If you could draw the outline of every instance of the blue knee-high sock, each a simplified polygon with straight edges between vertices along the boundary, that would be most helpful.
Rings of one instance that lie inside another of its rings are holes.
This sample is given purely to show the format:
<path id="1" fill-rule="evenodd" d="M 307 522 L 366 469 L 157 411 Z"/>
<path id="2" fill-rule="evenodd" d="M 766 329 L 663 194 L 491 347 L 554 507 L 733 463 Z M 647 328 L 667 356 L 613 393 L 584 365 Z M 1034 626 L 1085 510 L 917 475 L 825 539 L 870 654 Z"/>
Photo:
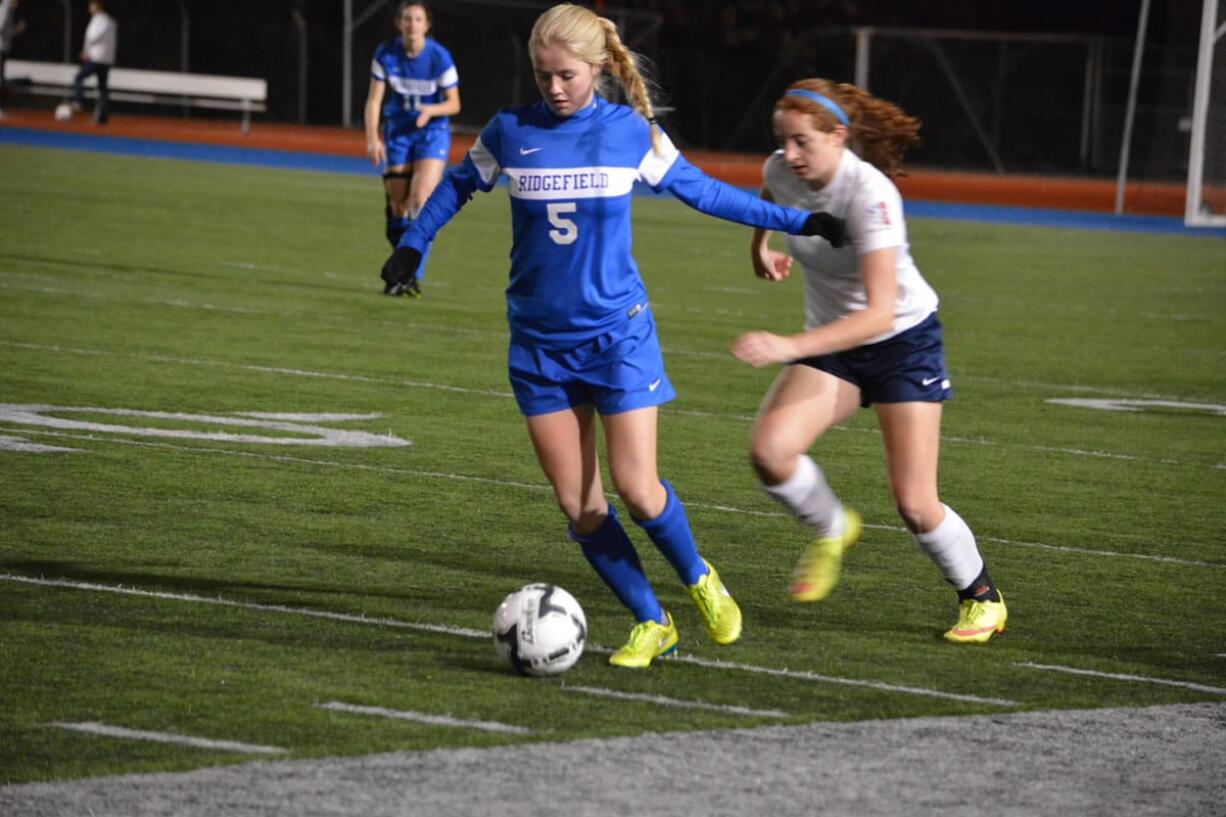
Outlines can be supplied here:
<path id="1" fill-rule="evenodd" d="M 608 515 L 599 528 L 590 534 L 580 535 L 569 529 L 570 538 L 580 544 L 584 555 L 596 572 L 624 606 L 631 610 L 637 621 L 660 621 L 663 617 L 663 611 L 643 570 L 638 555 L 620 523 L 615 509 L 609 505 Z"/>
<path id="2" fill-rule="evenodd" d="M 424 279 L 424 273 L 432 245 L 431 241 L 422 249 L 421 259 L 419 263 L 416 276 L 419 281 Z M 406 221 L 405 230 L 420 213 L 420 208 L 411 208 L 410 215 Z"/>
<path id="3" fill-rule="evenodd" d="M 400 239 L 412 220 L 393 215 L 389 210 L 386 223 L 386 236 L 394 251 L 398 247 Z"/>
<path id="4" fill-rule="evenodd" d="M 698 552 L 683 504 L 667 481 L 660 480 L 666 491 L 666 501 L 663 511 L 656 517 L 649 520 L 635 520 L 675 569 L 679 577 L 687 586 L 695 584 L 707 572 L 707 568 Z"/>
<path id="5" fill-rule="evenodd" d="M 424 273 L 432 246 L 432 242 L 426 244 L 422 252 L 421 259 L 417 271 L 417 276 L 418 280 L 424 280 Z"/>

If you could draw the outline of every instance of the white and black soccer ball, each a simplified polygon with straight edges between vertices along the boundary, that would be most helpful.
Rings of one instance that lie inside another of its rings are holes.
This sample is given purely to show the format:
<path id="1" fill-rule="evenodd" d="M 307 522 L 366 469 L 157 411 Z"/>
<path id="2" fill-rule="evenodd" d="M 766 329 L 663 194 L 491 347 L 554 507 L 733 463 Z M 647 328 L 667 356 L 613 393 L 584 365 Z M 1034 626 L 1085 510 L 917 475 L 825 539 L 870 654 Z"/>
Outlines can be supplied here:
<path id="1" fill-rule="evenodd" d="M 556 675 L 570 669 L 579 659 L 583 652 L 587 633 L 585 614 L 576 599 L 563 588 L 551 584 L 535 583 L 525 586 L 507 596 L 495 611 L 493 626 L 494 643 L 499 656 L 519 673 L 536 676 Z"/>
<path id="2" fill-rule="evenodd" d="M 57 121 L 70 121 L 73 117 L 73 109 L 70 103 L 64 102 L 56 106 L 54 112 L 54 116 Z"/>

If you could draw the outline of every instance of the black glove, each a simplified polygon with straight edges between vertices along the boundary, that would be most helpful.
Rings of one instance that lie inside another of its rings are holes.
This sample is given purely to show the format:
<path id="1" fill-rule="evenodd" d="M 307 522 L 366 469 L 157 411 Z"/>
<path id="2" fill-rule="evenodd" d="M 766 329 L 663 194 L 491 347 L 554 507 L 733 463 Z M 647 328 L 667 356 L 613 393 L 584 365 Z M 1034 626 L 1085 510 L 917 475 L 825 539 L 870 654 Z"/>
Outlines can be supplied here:
<path id="1" fill-rule="evenodd" d="M 835 248 L 841 248 L 846 242 L 846 229 L 845 221 L 826 212 L 812 212 L 807 218 L 802 228 L 801 235 L 808 236 L 820 236 L 824 238 Z"/>
<path id="2" fill-rule="evenodd" d="M 421 252 L 410 247 L 397 247 L 382 267 L 381 278 L 385 283 L 384 294 L 393 294 L 414 280 L 421 261 Z"/>

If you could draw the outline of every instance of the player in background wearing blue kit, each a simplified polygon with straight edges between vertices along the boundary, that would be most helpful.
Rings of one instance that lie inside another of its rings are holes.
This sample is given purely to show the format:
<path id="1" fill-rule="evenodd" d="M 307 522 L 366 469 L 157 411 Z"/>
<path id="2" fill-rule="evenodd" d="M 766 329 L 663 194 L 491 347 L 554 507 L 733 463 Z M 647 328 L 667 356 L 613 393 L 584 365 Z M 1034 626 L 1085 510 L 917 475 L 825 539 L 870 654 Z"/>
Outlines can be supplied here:
<path id="1" fill-rule="evenodd" d="M 457 70 L 448 50 L 428 36 L 433 21 L 427 4 L 413 0 L 403 0 L 397 8 L 396 23 L 401 35 L 379 46 L 374 55 L 364 118 L 368 158 L 375 166 L 384 165 L 386 236 L 393 248 L 442 177 L 450 151 L 449 117 L 461 110 Z M 384 294 L 421 297 L 419 282 L 424 270 L 424 262 L 416 277 L 402 285 L 385 287 Z"/>
<path id="2" fill-rule="evenodd" d="M 562 4 L 540 15 L 530 35 L 529 52 L 543 102 L 501 111 L 488 123 L 460 165 L 450 169 L 381 271 L 385 282 L 410 280 L 429 241 L 477 190 L 488 192 L 505 174 L 511 205 L 513 240 L 507 301 L 509 377 L 540 465 L 569 524 L 569 533 L 596 572 L 637 621 L 626 644 L 609 658 L 613 665 L 641 668 L 674 649 L 679 638 L 672 616 L 661 607 L 614 507 L 606 502 L 597 454 L 595 416 L 600 414 L 613 484 L 634 521 L 661 551 L 688 589 L 714 642 L 727 645 L 740 637 L 742 613 L 709 563 L 699 555 L 682 501 L 657 471 L 657 407 L 676 396 L 667 377 L 643 281 L 630 254 L 632 186 L 640 180 L 710 215 L 789 233 L 826 231 L 837 241 L 841 225 L 829 216 L 781 207 L 711 179 L 689 164 L 656 125 L 644 79 L 613 23 L 578 5 Z M 611 103 L 596 93 L 598 80 L 607 73 L 619 82 L 634 107 Z"/>
<path id="3" fill-rule="evenodd" d="M 861 407 L 875 406 L 884 443 L 889 483 L 898 512 L 920 546 L 959 595 L 959 620 L 944 636 L 953 643 L 982 643 L 1005 628 L 1007 611 L 979 552 L 973 532 L 958 514 L 938 499 L 937 479 L 942 403 L 953 395 L 945 364 L 937 294 L 925 281 L 910 256 L 900 194 L 888 176 L 897 170 L 904 152 L 918 141 L 919 122 L 891 104 L 850 85 L 809 78 L 793 84 L 776 104 L 772 122 L 780 148 L 765 161 L 762 198 L 784 204 L 826 210 L 845 221 L 847 246 L 835 247 L 820 239 L 788 237 L 788 248 L 805 272 L 806 323 L 804 332 L 786 336 L 765 332 L 748 332 L 733 343 L 731 353 L 753 366 L 787 363 L 765 397 L 751 434 L 750 456 L 763 488 L 817 535 L 795 568 L 790 592 L 797 602 L 824 600 L 838 581 L 844 552 L 859 538 L 862 523 L 855 511 L 843 507 L 807 451 L 820 436 Z M 772 283 L 788 277 L 793 257 L 767 248 L 769 233 L 757 229 L 750 244 L 754 273 Z"/>

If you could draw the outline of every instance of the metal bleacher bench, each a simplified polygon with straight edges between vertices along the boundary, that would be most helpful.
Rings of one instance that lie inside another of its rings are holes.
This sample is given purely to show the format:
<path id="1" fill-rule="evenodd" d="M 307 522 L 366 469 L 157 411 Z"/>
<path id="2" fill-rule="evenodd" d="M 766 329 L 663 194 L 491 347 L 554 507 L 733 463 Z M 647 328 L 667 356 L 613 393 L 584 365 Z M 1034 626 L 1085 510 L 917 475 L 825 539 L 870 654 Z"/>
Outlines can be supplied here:
<path id="1" fill-rule="evenodd" d="M 170 104 L 204 108 L 241 111 L 242 115 L 242 131 L 249 132 L 252 113 L 266 111 L 267 83 L 265 79 L 121 68 L 116 67 L 109 70 L 108 87 L 111 101 Z M 6 61 L 6 77 L 13 91 L 66 97 L 70 95 L 79 66 L 72 64 L 30 61 L 13 59 Z M 91 77 L 85 81 L 85 93 L 92 98 L 97 96 L 97 78 Z"/>

